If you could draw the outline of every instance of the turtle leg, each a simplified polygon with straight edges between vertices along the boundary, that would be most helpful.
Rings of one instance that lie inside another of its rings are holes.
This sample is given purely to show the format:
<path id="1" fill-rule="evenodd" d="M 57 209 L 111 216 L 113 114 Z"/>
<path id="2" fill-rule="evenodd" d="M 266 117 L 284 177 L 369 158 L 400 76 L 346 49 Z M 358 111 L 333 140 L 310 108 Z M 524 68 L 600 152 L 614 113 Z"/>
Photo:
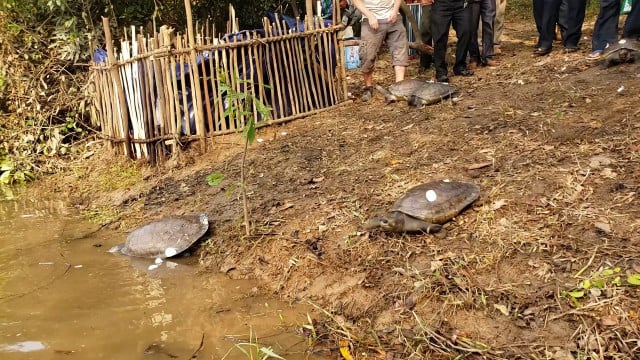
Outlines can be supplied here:
<path id="1" fill-rule="evenodd" d="M 404 216 L 402 229 L 398 229 L 402 232 L 420 232 L 431 233 L 431 234 L 439 232 L 442 228 L 442 226 L 438 224 L 431 223 L 403 214 Z"/>

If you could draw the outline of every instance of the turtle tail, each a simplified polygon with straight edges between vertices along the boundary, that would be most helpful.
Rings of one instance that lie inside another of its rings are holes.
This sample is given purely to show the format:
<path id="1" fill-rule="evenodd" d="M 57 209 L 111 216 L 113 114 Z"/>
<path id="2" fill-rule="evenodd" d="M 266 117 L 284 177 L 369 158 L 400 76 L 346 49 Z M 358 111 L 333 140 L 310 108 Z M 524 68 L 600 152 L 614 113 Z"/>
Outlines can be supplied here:
<path id="1" fill-rule="evenodd" d="M 389 104 L 397 101 L 397 97 L 390 92 L 386 89 L 379 85 L 375 85 L 376 89 L 382 94 L 384 95 L 386 104 Z"/>

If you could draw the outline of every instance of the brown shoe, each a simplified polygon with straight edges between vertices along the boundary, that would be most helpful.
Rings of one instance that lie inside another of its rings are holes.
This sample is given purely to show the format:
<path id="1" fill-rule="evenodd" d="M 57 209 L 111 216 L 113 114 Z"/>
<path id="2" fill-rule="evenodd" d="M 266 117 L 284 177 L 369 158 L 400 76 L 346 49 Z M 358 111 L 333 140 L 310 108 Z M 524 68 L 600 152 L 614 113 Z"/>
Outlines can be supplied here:
<path id="1" fill-rule="evenodd" d="M 486 59 L 485 66 L 492 67 L 494 67 L 499 66 L 499 62 L 497 60 L 491 59 Z"/>
<path id="2" fill-rule="evenodd" d="M 478 63 L 474 61 L 470 61 L 468 64 L 467 68 L 470 70 L 476 70 L 478 66 Z"/>

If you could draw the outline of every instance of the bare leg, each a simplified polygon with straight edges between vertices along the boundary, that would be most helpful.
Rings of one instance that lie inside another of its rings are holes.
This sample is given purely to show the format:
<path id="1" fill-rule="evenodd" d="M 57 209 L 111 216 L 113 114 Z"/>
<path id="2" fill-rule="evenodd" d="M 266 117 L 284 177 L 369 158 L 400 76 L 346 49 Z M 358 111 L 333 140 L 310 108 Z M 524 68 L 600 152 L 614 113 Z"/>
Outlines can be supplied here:
<path id="1" fill-rule="evenodd" d="M 396 83 L 397 82 L 404 80 L 405 73 L 406 67 L 404 66 L 394 66 L 395 76 Z"/>
<path id="2" fill-rule="evenodd" d="M 373 72 L 368 72 L 370 73 L 363 73 L 363 75 L 364 83 L 365 87 L 372 87 L 373 85 Z"/>

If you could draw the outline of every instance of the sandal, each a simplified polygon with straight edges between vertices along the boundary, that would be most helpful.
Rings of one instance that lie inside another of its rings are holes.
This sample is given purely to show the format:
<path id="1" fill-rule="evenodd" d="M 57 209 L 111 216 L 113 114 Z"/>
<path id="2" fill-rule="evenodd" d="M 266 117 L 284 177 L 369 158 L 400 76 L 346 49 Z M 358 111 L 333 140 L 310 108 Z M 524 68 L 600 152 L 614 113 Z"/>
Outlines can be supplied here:
<path id="1" fill-rule="evenodd" d="M 587 55 L 586 59 L 589 61 L 595 61 L 600 59 L 602 55 L 603 50 L 596 50 L 594 51 L 588 55 Z"/>

